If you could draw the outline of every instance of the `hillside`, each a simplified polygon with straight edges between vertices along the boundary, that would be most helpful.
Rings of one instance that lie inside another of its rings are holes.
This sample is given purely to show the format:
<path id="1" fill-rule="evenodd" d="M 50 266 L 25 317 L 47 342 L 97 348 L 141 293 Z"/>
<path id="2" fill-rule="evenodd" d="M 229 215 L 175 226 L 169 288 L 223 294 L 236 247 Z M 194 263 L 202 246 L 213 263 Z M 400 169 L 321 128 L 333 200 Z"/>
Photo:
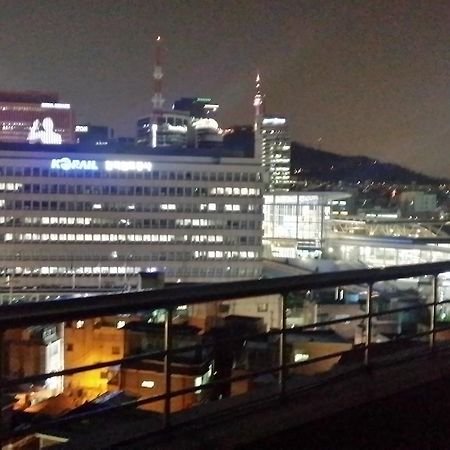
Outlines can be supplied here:
<path id="1" fill-rule="evenodd" d="M 348 183 L 355 183 L 359 181 L 369 180 L 377 182 L 389 182 L 407 184 L 415 183 L 418 184 L 437 184 L 445 182 L 445 180 L 434 178 L 408 169 L 396 164 L 386 163 L 363 156 L 344 156 L 306 146 L 300 143 L 293 142 L 291 147 L 292 151 L 291 158 L 291 171 L 300 179 L 316 179 L 328 182 L 335 182 L 342 181 Z"/>

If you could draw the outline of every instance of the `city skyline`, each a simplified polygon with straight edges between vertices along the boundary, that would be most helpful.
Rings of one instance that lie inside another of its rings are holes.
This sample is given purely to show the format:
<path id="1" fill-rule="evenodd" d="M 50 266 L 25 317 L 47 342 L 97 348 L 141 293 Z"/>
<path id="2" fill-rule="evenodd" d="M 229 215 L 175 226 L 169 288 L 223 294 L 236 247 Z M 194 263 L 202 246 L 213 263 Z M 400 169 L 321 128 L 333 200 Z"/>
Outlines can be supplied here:
<path id="1" fill-rule="evenodd" d="M 448 60 L 450 31 L 446 25 L 450 15 L 450 6 L 445 2 L 426 2 L 382 1 L 375 3 L 321 1 L 311 2 L 258 2 L 220 1 L 122 2 L 86 1 L 62 3 L 52 0 L 14 2 L 9 0 L 0 0 L 2 10 L 0 52 L 3 61 L 0 70 L 0 87 L 5 90 L 24 90 L 28 89 L 59 91 L 62 100 L 72 103 L 79 121 L 112 126 L 117 134 L 134 135 L 136 119 L 150 112 L 153 92 L 154 39 L 160 33 L 164 40 L 163 68 L 165 74 L 163 92 L 167 106 L 181 96 L 210 95 L 221 104 L 219 118 L 222 126 L 251 123 L 253 119 L 252 103 L 256 70 L 261 72 L 268 113 L 288 116 L 291 139 L 345 155 L 362 154 L 403 165 L 428 174 L 449 177 L 450 154 L 447 150 L 450 118 L 448 83 L 449 79 Z M 19 32 L 26 23 L 27 33 Z"/>

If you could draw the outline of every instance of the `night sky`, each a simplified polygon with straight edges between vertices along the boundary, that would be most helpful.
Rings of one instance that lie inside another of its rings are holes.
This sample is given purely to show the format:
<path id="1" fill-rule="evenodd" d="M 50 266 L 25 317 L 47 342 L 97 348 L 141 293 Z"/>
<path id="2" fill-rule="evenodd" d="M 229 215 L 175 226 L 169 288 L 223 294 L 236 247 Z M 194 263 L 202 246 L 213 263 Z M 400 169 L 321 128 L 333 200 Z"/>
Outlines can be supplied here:
<path id="1" fill-rule="evenodd" d="M 221 105 L 220 122 L 222 126 L 251 123 L 256 68 L 261 71 L 268 113 L 286 115 L 289 120 L 292 139 L 324 149 L 348 155 L 362 154 L 402 164 L 429 174 L 450 177 L 450 0 L 386 0 L 292 0 L 215 0 L 0 0 L 0 90 L 50 90 L 59 92 L 62 100 L 72 103 L 79 121 L 108 125 L 116 129 L 116 135 L 133 135 L 136 118 L 149 112 L 152 93 L 153 43 L 159 33 L 164 38 L 164 95 L 167 107 L 180 96 L 211 96 Z"/>

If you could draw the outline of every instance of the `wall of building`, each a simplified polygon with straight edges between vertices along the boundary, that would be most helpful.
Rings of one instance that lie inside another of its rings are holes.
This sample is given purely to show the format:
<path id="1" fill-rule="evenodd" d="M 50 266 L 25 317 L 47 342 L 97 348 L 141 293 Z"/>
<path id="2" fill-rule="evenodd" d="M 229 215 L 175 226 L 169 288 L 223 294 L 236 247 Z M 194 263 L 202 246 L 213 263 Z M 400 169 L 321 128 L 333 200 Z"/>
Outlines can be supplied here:
<path id="1" fill-rule="evenodd" d="M 303 355 L 296 358 L 310 359 L 317 358 L 339 352 L 351 350 L 353 343 L 323 342 L 306 341 L 304 342 L 295 342 L 291 343 L 292 347 L 292 356 L 291 361 L 294 362 L 296 355 Z M 306 375 L 313 375 L 329 371 L 334 365 L 338 363 L 341 357 L 337 356 L 314 363 L 299 366 L 290 370 L 295 373 Z"/>
<path id="2" fill-rule="evenodd" d="M 165 374 L 157 371 L 140 369 L 122 368 L 120 374 L 120 389 L 135 395 L 141 398 L 153 397 L 165 394 L 166 390 L 165 379 Z M 191 407 L 198 401 L 198 395 L 193 393 L 178 396 L 171 399 L 171 411 L 174 412 L 180 411 Z M 174 374 L 171 377 L 171 390 L 174 391 L 195 387 L 195 382 L 196 376 Z M 164 401 L 161 400 L 142 405 L 140 408 L 146 410 L 160 412 L 164 412 Z"/>
<path id="3" fill-rule="evenodd" d="M 138 273 L 155 269 L 163 271 L 168 282 L 211 282 L 260 278 L 262 269 L 262 185 L 260 169 L 254 162 L 229 158 L 220 160 L 204 157 L 170 157 L 139 155 L 80 154 L 47 152 L 4 151 L 0 151 L 0 250 L 2 254 L 0 273 L 6 288 L 15 291 L 24 287 L 128 288 L 137 286 Z"/>
<path id="4" fill-rule="evenodd" d="M 261 160 L 264 171 L 267 175 L 266 190 L 270 192 L 281 190 L 287 191 L 292 185 L 290 174 L 290 161 L 291 157 L 290 140 L 288 135 L 287 122 L 285 118 L 275 117 L 263 117 L 260 131 L 261 137 L 255 141 L 261 148 Z"/>
<path id="5" fill-rule="evenodd" d="M 111 326 L 101 326 L 100 322 L 94 319 L 80 321 L 75 321 L 70 323 L 66 323 L 64 330 L 64 357 L 65 369 L 73 368 L 106 361 L 124 358 L 125 344 L 124 329 Z M 98 369 L 85 372 L 79 373 L 64 377 L 64 383 L 65 389 L 69 392 L 79 389 L 83 389 L 84 393 L 87 397 L 94 397 L 108 390 L 107 385 L 109 380 L 113 374 L 106 369 Z"/>
<path id="6" fill-rule="evenodd" d="M 247 298 L 240 300 L 223 302 L 223 304 L 228 306 L 224 315 L 234 315 L 262 318 L 268 330 L 272 328 L 279 328 L 281 323 L 281 296 L 277 294 L 274 295 L 271 295 Z"/>
<path id="7" fill-rule="evenodd" d="M 8 360 L 6 366 L 6 371 L 9 376 L 13 377 L 30 376 L 45 372 L 45 364 L 46 360 L 45 355 L 46 348 L 44 343 L 41 341 L 37 341 L 29 338 L 19 331 L 19 335 L 13 336 L 7 334 L 5 337 L 5 354 L 8 355 Z"/>

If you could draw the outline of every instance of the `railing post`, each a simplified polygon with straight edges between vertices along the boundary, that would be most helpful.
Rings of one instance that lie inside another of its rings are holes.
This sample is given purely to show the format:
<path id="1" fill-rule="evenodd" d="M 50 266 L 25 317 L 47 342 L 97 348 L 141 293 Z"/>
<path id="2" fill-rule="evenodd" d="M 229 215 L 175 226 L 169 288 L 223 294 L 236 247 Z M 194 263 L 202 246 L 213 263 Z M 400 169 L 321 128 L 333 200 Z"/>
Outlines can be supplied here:
<path id="1" fill-rule="evenodd" d="M 369 282 L 368 287 L 366 301 L 366 312 L 368 316 L 366 322 L 365 345 L 364 364 L 366 367 L 369 366 L 370 358 L 370 349 L 372 334 L 372 302 L 373 284 Z"/>
<path id="2" fill-rule="evenodd" d="M 164 363 L 165 385 L 166 388 L 165 391 L 166 396 L 164 400 L 164 428 L 170 428 L 171 408 L 171 381 L 172 349 L 172 322 L 173 310 L 170 306 L 166 311 L 165 326 L 165 350 Z"/>
<path id="3" fill-rule="evenodd" d="M 5 392 L 3 384 L 4 380 L 6 376 L 5 371 L 6 366 L 5 361 L 6 354 L 4 344 L 5 332 L 2 328 L 0 331 L 0 445 L 1 449 L 5 443 L 4 437 L 7 432 L 8 428 L 7 421 L 4 410 L 5 404 Z"/>
<path id="4" fill-rule="evenodd" d="M 436 318 L 437 314 L 438 294 L 438 275 L 433 275 L 432 282 L 432 305 L 430 321 L 430 343 L 429 341 L 431 351 L 435 351 L 436 331 Z"/>
<path id="5" fill-rule="evenodd" d="M 281 301 L 280 335 L 279 344 L 279 365 L 281 368 L 279 374 L 279 383 L 280 397 L 283 398 L 285 394 L 286 388 L 287 369 L 286 366 L 287 362 L 286 341 L 286 300 L 287 294 L 282 294 Z"/>

